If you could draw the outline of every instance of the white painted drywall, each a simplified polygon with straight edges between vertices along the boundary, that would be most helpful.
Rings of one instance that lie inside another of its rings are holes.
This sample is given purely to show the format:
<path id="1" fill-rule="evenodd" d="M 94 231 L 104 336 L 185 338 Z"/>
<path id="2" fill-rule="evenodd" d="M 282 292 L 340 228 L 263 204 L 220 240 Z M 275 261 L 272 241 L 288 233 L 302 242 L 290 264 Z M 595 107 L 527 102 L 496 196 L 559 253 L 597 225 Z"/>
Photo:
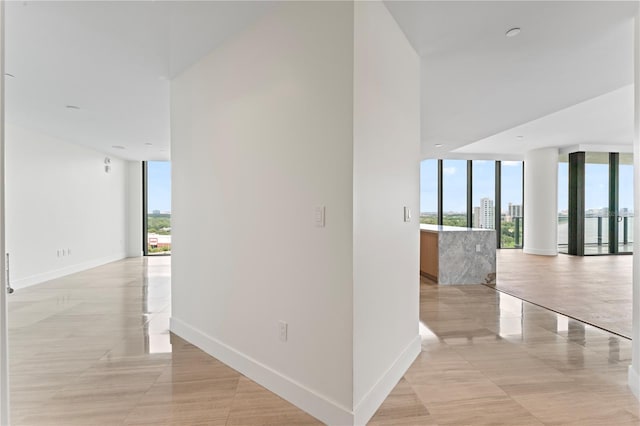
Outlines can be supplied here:
<path id="1" fill-rule="evenodd" d="M 126 253 L 126 238 L 127 178 L 126 162 L 111 157 L 111 173 L 105 173 L 105 154 L 59 140 L 34 131 L 7 123 L 5 136 L 6 152 L 6 202 L 7 250 L 11 255 L 11 276 L 13 285 L 18 288 L 34 284 L 123 258 Z"/>
<path id="2" fill-rule="evenodd" d="M 543 148 L 529 151 L 525 154 L 524 169 L 524 253 L 540 255 L 557 255 L 557 198 L 558 152 L 557 148 Z"/>
<path id="3" fill-rule="evenodd" d="M 127 247 L 127 257 L 139 257 L 143 255 L 143 227 L 142 223 L 143 217 L 142 162 L 138 161 L 126 161 L 127 173 L 127 233 L 126 241 Z"/>
<path id="4" fill-rule="evenodd" d="M 2 273 L 0 277 L 0 425 L 5 426 L 9 424 L 9 380 L 8 367 L 9 363 L 8 356 L 8 311 L 6 285 L 6 274 Z M 4 261 L 5 245 L 5 150 L 4 136 L 5 132 L 4 107 L 4 78 L 0 80 L 0 271 L 5 271 L 6 266 Z M 4 59 L 5 55 L 4 46 L 5 3 L 0 1 L 0 75 L 4 77 Z"/>
<path id="5" fill-rule="evenodd" d="M 352 175 L 353 99 L 353 4 L 348 2 L 284 2 L 239 36 L 227 42 L 172 81 L 172 330 L 328 423 L 343 424 L 348 421 L 352 406 L 352 284 L 353 184 Z M 326 206 L 326 228 L 316 227 L 314 211 L 316 206 Z M 278 321 L 288 322 L 288 342 L 279 341 Z"/>
<path id="6" fill-rule="evenodd" d="M 421 346 L 418 331 L 419 315 L 419 203 L 420 123 L 420 59 L 382 2 L 355 2 L 354 58 L 354 333 L 354 401 L 357 425 L 366 423 L 418 354 Z M 404 205 L 414 213 L 410 222 L 404 222 Z M 394 367 L 398 369 L 389 377 L 388 370 Z M 388 379 L 387 389 L 380 384 Z"/>
<path id="7" fill-rule="evenodd" d="M 637 254 L 633 256 L 633 272 L 632 287 L 633 301 L 632 324 L 632 362 L 628 369 L 628 384 L 636 398 L 640 399 L 640 277 L 640 256 L 636 255 L 640 252 L 640 215 L 636 214 L 634 220 L 634 242 L 633 252 Z M 634 135 L 633 141 L 634 157 L 634 212 L 640 212 L 640 10 L 637 11 L 634 21 Z"/>

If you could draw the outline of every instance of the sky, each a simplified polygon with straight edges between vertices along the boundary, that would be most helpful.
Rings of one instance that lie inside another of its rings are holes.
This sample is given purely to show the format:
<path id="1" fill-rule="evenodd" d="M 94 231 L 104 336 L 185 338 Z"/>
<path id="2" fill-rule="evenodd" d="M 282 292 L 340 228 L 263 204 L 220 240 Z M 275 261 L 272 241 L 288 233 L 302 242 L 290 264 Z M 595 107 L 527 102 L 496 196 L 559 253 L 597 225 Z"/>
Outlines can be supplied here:
<path id="1" fill-rule="evenodd" d="M 467 167 L 466 160 L 444 160 L 443 165 L 443 211 L 448 212 L 466 212 L 466 191 Z M 585 183 L 586 189 L 585 209 L 599 209 L 608 206 L 608 164 L 585 164 Z M 502 161 L 502 212 L 506 212 L 508 203 L 517 204 L 522 204 L 522 162 L 514 162 Z M 473 160 L 473 206 L 480 206 L 480 198 L 487 197 L 495 200 L 494 190 L 495 182 L 494 161 L 479 161 Z M 420 212 L 437 212 L 437 160 L 423 160 L 421 164 L 421 174 L 420 179 L 421 185 Z M 633 209 L 633 166 L 620 164 L 619 207 Z M 558 211 L 568 209 L 568 174 L 567 163 L 560 163 L 558 173 Z"/>
<path id="2" fill-rule="evenodd" d="M 444 212 L 466 212 L 466 196 L 467 164 L 466 160 L 444 160 L 443 165 L 443 205 Z M 472 201 L 474 206 L 480 206 L 480 199 L 486 197 L 495 200 L 495 161 L 473 160 L 473 177 L 472 181 L 473 193 Z M 522 162 L 514 162 L 502 161 L 502 211 L 507 211 L 508 203 L 517 204 L 522 204 Z M 423 160 L 421 164 L 421 195 L 420 200 L 421 212 L 437 212 L 437 160 Z"/>
<path id="3" fill-rule="evenodd" d="M 154 210 L 167 211 L 171 212 L 171 163 L 164 161 L 149 161 L 147 164 L 147 188 L 148 202 L 147 209 L 149 213 Z"/>

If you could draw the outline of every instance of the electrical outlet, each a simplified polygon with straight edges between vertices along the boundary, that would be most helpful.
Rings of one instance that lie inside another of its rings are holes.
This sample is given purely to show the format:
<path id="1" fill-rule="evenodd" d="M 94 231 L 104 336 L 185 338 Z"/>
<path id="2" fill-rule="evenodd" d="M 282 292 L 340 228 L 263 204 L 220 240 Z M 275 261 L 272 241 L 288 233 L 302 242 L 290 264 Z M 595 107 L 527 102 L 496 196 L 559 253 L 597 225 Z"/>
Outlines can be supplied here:
<path id="1" fill-rule="evenodd" d="M 482 245 L 480 244 L 476 244 L 475 249 L 477 253 L 482 252 Z"/>
<path id="2" fill-rule="evenodd" d="M 279 337 L 282 342 L 286 342 L 288 338 L 288 324 L 284 321 L 280 321 L 278 322 L 279 328 Z"/>

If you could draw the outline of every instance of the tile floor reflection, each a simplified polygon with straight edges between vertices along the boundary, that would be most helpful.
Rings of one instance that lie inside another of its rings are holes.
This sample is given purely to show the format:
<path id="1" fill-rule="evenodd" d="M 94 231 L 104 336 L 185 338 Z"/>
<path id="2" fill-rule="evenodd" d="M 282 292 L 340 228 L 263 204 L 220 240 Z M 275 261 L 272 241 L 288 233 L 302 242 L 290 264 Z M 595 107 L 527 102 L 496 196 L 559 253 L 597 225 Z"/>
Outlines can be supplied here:
<path id="1" fill-rule="evenodd" d="M 315 419 L 228 367 L 168 331 L 170 308 L 170 257 L 124 260 L 16 292 L 10 299 L 11 412 L 14 425 L 200 425 L 291 425 L 318 424 Z M 376 425 L 468 425 L 495 424 L 532 425 L 548 424 L 603 425 L 640 424 L 640 407 L 626 386 L 626 371 L 632 355 L 630 341 L 483 286 L 438 286 L 422 280 L 419 330 L 422 337 L 422 352 L 370 422 Z"/>
<path id="2" fill-rule="evenodd" d="M 512 250 L 504 249 L 497 252 L 497 267 L 499 271 L 495 288 L 520 298 L 551 309 L 624 336 L 631 337 L 632 327 L 632 256 L 622 255 L 610 256 L 582 257 L 566 255 L 550 256 L 539 256 L 526 254 L 521 250 Z"/>

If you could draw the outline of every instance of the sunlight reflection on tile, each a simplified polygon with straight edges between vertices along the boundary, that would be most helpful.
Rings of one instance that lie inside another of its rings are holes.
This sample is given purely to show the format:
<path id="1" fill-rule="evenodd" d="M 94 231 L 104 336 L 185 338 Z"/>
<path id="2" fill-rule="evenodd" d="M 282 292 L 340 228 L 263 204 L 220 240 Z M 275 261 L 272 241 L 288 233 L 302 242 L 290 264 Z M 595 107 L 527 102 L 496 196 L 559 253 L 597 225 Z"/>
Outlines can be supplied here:
<path id="1" fill-rule="evenodd" d="M 419 323 L 419 333 L 421 337 L 422 341 L 429 340 L 438 340 L 438 338 L 421 320 Z"/>

